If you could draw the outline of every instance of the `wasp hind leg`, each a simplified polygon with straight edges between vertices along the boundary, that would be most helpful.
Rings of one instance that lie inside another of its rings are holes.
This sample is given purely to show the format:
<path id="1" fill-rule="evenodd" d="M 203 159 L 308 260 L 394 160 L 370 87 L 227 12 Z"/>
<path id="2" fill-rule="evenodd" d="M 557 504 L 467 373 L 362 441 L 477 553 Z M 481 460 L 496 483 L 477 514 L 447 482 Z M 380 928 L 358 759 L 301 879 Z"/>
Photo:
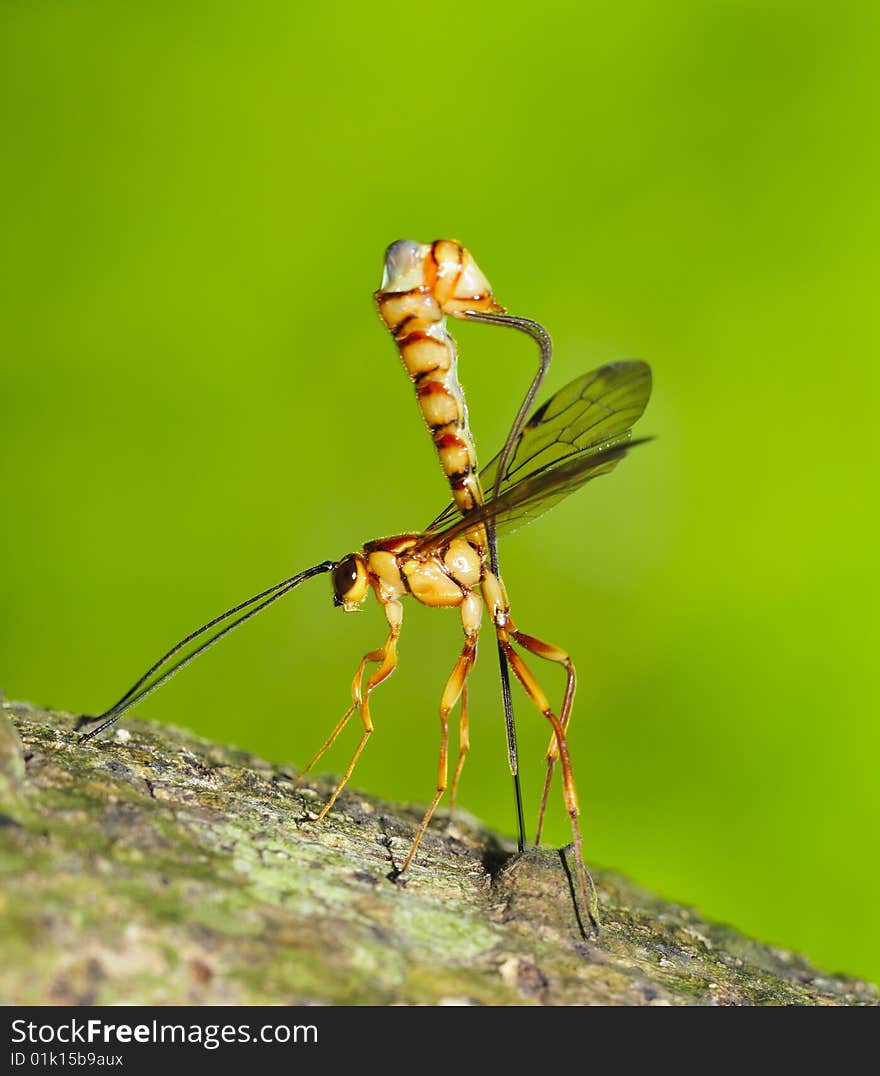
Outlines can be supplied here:
<path id="1" fill-rule="evenodd" d="M 332 808 L 351 776 L 358 760 L 373 730 L 369 702 L 372 691 L 392 674 L 397 665 L 397 645 L 402 619 L 402 608 L 397 601 L 389 601 L 383 606 L 390 629 L 388 637 L 382 647 L 364 654 L 352 683 L 352 704 L 326 741 L 300 774 L 298 780 L 303 779 L 334 742 L 356 710 L 359 710 L 363 726 L 362 736 L 345 772 L 315 820 L 320 823 Z M 362 679 L 367 663 L 377 662 L 379 666 L 368 679 L 366 687 L 362 689 Z"/>
<path id="2" fill-rule="evenodd" d="M 508 631 L 509 618 L 503 612 L 496 620 L 496 634 L 507 656 L 515 675 L 536 707 L 552 726 L 556 749 L 562 767 L 564 800 L 572 828 L 574 853 L 580 888 L 589 919 L 594 931 L 598 934 L 600 928 L 598 902 L 595 886 L 585 866 L 583 854 L 583 842 L 579 821 L 579 808 L 574 776 L 563 724 L 553 711 L 545 694 L 530 669 L 511 644 L 512 632 Z M 530 642 L 539 643 L 527 636 Z M 573 699 L 573 686 L 571 693 Z"/>
<path id="3" fill-rule="evenodd" d="M 407 870 L 415 855 L 432 817 L 447 787 L 448 773 L 448 716 L 461 696 L 462 700 L 462 721 L 460 727 L 460 750 L 453 783 L 453 789 L 457 784 L 469 746 L 466 701 L 466 683 L 468 674 L 475 661 L 480 621 L 482 613 L 482 601 L 478 595 L 470 592 L 460 607 L 465 639 L 464 646 L 443 691 L 440 707 L 441 739 L 438 768 L 438 776 L 435 794 L 421 821 L 406 859 L 395 877 Z"/>
<path id="4" fill-rule="evenodd" d="M 576 674 L 574 665 L 569 655 L 561 648 L 516 630 L 511 621 L 508 621 L 508 631 L 513 640 L 526 650 L 543 659 L 557 663 L 563 666 L 566 672 L 566 686 L 559 721 L 565 735 L 568 730 L 576 687 Z M 559 746 L 555 731 L 551 736 L 546 756 L 547 767 L 538 815 L 535 843 L 540 844 L 545 813 L 555 764 L 559 757 Z"/>

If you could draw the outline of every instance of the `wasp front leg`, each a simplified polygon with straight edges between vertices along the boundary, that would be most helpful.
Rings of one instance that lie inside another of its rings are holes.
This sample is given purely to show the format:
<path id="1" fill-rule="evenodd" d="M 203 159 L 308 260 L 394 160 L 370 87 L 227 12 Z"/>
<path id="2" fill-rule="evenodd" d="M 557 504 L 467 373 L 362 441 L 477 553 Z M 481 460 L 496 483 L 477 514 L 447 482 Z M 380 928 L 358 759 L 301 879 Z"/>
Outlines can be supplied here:
<path id="1" fill-rule="evenodd" d="M 358 760 L 373 730 L 369 702 L 372 691 L 392 674 L 397 665 L 397 644 L 402 624 L 402 607 L 398 601 L 390 600 L 384 604 L 384 611 L 389 627 L 389 635 L 381 648 L 364 654 L 352 683 L 352 704 L 323 745 L 310 761 L 300 775 L 300 779 L 307 774 L 334 742 L 356 710 L 360 712 L 363 728 L 362 736 L 346 770 L 330 797 L 317 817 L 316 822 L 321 822 L 331 809 L 350 778 Z M 362 679 L 367 663 L 378 662 L 378 668 L 371 674 L 364 689 L 362 689 Z"/>

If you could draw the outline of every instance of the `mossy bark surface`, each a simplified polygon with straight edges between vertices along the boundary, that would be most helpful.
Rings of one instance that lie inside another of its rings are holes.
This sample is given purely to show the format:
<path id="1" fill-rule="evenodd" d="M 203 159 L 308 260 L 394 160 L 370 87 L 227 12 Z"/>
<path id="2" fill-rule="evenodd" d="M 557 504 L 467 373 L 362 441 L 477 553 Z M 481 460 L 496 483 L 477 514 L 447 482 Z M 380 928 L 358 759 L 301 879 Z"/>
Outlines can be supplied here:
<path id="1" fill-rule="evenodd" d="M 72 716 L 5 702 L 0 713 L 0 910 L 0 1002 L 95 1004 L 491 1004 L 512 1005 L 878 1004 L 873 986 L 821 973 L 791 952 L 764 945 L 708 921 L 689 907 L 663 901 L 611 872 L 595 872 L 605 928 L 600 939 L 585 939 L 579 931 L 565 854 L 543 848 L 515 857 L 509 845 L 465 815 L 435 823 L 405 879 L 388 880 L 407 850 L 421 811 L 346 792 L 320 827 L 310 820 L 331 788 L 320 780 L 296 788 L 293 770 L 170 727 L 131 720 L 102 739 L 79 746 Z"/>

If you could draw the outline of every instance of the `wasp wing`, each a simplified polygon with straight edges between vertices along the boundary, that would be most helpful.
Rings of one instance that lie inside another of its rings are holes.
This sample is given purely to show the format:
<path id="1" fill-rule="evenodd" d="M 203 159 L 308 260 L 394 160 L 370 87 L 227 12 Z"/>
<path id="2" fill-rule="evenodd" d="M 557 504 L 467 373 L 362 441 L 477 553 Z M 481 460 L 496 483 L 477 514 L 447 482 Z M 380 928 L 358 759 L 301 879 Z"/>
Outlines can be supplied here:
<path id="1" fill-rule="evenodd" d="M 527 476 L 510 487 L 496 498 L 460 517 L 443 530 L 427 530 L 413 552 L 429 552 L 444 546 L 454 538 L 469 533 L 482 526 L 494 523 L 498 532 L 513 530 L 539 517 L 590 480 L 610 472 L 630 449 L 651 439 L 643 438 L 636 440 L 621 439 L 578 452 L 571 457 Z"/>
<path id="2" fill-rule="evenodd" d="M 651 392 L 651 370 L 647 363 L 637 360 L 610 363 L 576 378 L 538 408 L 529 419 L 516 443 L 499 490 L 500 495 L 523 479 L 540 474 L 572 456 L 629 438 L 630 428 L 644 412 Z M 459 518 L 459 511 L 455 504 L 451 504 L 428 526 L 426 534 L 445 530 Z M 480 484 L 488 495 L 495 488 L 500 452 L 479 473 Z"/>

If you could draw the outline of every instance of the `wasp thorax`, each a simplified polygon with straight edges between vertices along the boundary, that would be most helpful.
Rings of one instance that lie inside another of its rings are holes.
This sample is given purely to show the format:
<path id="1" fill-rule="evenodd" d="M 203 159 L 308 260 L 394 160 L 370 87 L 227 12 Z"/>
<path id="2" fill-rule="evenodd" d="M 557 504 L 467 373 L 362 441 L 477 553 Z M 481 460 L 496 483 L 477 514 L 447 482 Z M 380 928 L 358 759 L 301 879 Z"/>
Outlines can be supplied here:
<path id="1" fill-rule="evenodd" d="M 359 606 L 368 593 L 369 577 L 363 557 L 357 553 L 353 553 L 341 560 L 334 569 L 332 577 L 334 593 L 334 606 L 344 606 L 346 611 L 351 611 Z"/>

